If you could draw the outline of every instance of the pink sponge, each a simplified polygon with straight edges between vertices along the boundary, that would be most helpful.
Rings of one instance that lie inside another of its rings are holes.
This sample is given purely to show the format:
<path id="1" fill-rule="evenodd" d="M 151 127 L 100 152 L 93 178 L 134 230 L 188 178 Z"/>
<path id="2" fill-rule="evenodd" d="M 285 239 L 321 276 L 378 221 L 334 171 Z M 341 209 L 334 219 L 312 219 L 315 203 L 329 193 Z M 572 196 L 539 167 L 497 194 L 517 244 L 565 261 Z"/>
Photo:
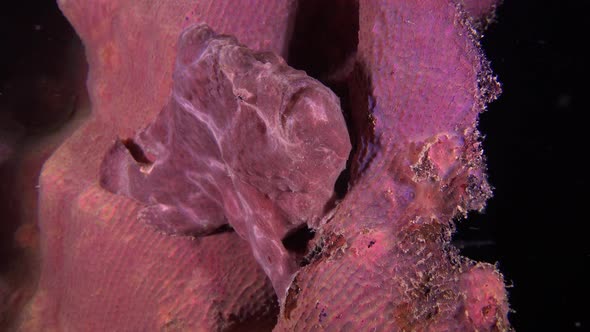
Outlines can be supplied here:
<path id="1" fill-rule="evenodd" d="M 494 266 L 461 257 L 450 243 L 455 220 L 471 210 L 482 210 L 490 193 L 477 124 L 478 115 L 500 90 L 478 46 L 480 21 L 490 15 L 493 2 L 430 0 L 364 0 L 344 2 L 354 10 L 326 25 L 332 30 L 352 18 L 355 35 L 342 54 L 329 38 L 323 38 L 322 67 L 315 69 L 339 96 L 311 77 L 286 65 L 284 58 L 291 62 L 289 48 L 298 9 L 314 10 L 312 0 L 236 1 L 60 0 L 60 6 L 84 42 L 90 68 L 88 86 L 93 113 L 45 163 L 40 179 L 39 198 L 40 269 L 37 286 L 18 320 L 21 330 L 60 330 L 109 331 L 113 330 L 282 331 L 500 331 L 509 330 L 507 297 L 502 277 Z M 303 232 L 303 246 L 294 249 L 288 241 Z M 298 62 L 313 61 L 314 57 L 299 48 Z M 338 193 L 333 189 L 343 169 L 344 186 Z M 322 15 L 308 17 L 331 17 L 324 2 Z M 293 45 L 306 46 L 299 38 Z"/>

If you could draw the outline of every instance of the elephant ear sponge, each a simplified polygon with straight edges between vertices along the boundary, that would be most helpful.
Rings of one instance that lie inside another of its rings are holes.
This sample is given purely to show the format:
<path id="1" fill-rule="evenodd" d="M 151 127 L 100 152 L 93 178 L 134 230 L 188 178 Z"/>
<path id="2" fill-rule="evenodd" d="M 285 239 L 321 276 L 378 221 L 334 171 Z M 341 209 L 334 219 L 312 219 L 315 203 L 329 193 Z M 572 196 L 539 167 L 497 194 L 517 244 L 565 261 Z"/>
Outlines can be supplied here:
<path id="1" fill-rule="evenodd" d="M 496 97 L 500 89 L 479 49 L 477 31 L 463 6 L 444 0 L 409 1 L 397 0 L 359 0 L 359 39 L 355 68 L 348 80 L 351 99 L 352 136 L 357 138 L 351 162 L 351 186 L 329 222 L 316 233 L 314 254 L 309 264 L 300 270 L 288 292 L 276 331 L 306 331 L 327 329 L 344 331 L 509 331 L 507 295 L 502 277 L 493 265 L 478 263 L 461 256 L 451 244 L 455 218 L 465 216 L 469 210 L 482 210 L 492 193 L 487 179 L 479 133 L 476 128 L 478 116 L 488 102 Z"/>

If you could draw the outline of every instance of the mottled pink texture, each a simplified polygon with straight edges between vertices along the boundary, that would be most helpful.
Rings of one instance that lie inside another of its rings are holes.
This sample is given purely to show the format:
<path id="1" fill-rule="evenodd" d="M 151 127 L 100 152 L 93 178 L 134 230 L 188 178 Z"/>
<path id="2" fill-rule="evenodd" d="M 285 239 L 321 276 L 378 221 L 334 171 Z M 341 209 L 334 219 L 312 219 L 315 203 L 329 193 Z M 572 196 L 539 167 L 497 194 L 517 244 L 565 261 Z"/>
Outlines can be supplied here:
<path id="1" fill-rule="evenodd" d="M 477 263 L 460 256 L 450 244 L 454 218 L 472 210 L 481 210 L 491 193 L 486 178 L 476 121 L 486 102 L 495 97 L 499 89 L 477 47 L 477 38 L 468 18 L 455 4 L 440 0 L 419 1 L 361 0 L 359 42 L 356 68 L 349 80 L 352 93 L 352 110 L 359 139 L 353 159 L 353 184 L 331 220 L 318 233 L 311 264 L 301 270 L 292 284 L 276 330 L 281 331 L 333 330 L 340 331 L 381 330 L 422 330 L 439 331 L 506 330 L 510 328 L 507 318 L 508 307 L 502 278 L 492 265 Z"/>
<path id="2" fill-rule="evenodd" d="M 167 147 L 176 147 L 189 136 L 194 123 L 184 118 L 160 121 L 178 115 L 181 102 L 172 94 L 208 85 L 190 83 L 191 76 L 181 69 L 173 73 L 175 59 L 191 62 L 201 47 L 183 53 L 182 30 L 194 23 L 206 23 L 219 33 L 233 35 L 249 49 L 271 51 L 285 58 L 293 29 L 297 1 L 194 1 L 63 0 L 58 3 L 85 43 L 90 68 L 88 84 L 93 110 L 91 118 L 66 140 L 45 165 L 40 180 L 40 278 L 35 293 L 19 320 L 21 330 L 252 330 L 300 331 L 427 330 L 509 330 L 507 299 L 502 277 L 494 266 L 462 258 L 450 244 L 454 219 L 471 210 L 481 210 L 490 194 L 476 125 L 479 112 L 500 90 L 480 52 L 474 19 L 490 13 L 470 1 L 462 4 L 441 0 L 359 0 L 358 50 L 348 50 L 341 67 L 330 71 L 329 79 L 348 85 L 353 155 L 350 164 L 351 180 L 343 200 L 329 202 L 334 209 L 320 222 L 319 208 L 331 195 L 336 168 L 332 168 L 309 195 L 318 195 L 319 204 L 300 220 L 286 218 L 302 211 L 269 195 L 276 182 L 254 181 L 248 171 L 255 171 L 256 151 L 242 154 L 249 162 L 230 165 L 248 165 L 238 186 L 224 182 L 211 160 L 221 160 L 214 156 L 191 158 L 166 170 L 179 173 L 201 167 L 199 174 L 211 174 L 222 189 L 214 209 L 202 211 L 214 222 L 209 226 L 183 218 L 168 233 L 193 232 L 199 237 L 169 235 L 145 224 L 151 221 L 163 228 L 162 215 L 147 215 L 154 203 L 176 207 L 178 202 L 151 200 L 147 191 L 141 193 L 141 177 L 156 172 L 162 151 L 156 148 L 168 134 L 183 137 Z M 297 270 L 290 253 L 289 265 L 262 263 L 253 228 L 265 221 L 279 253 L 286 251 L 278 241 L 289 230 L 305 221 L 316 231 Z M 213 84 L 212 88 L 198 98 L 227 97 L 206 102 L 207 110 L 236 110 L 236 105 L 249 101 L 249 94 L 233 92 L 233 85 Z M 240 61 L 256 58 L 256 51 L 239 48 L 237 58 L 223 59 L 220 47 L 211 53 L 213 62 L 197 62 L 204 77 L 221 72 L 214 67 L 225 63 L 232 74 Z M 310 101 L 320 100 L 335 115 L 337 103 L 329 92 L 314 81 L 282 65 L 283 70 L 305 80 L 314 87 Z M 231 209 L 225 199 L 246 192 L 257 213 L 272 213 L 245 220 L 243 207 Z M 247 136 L 261 127 L 247 121 L 250 131 L 232 133 L 228 149 L 266 136 Z M 293 80 L 279 80 L 266 91 L 270 97 L 282 93 L 292 95 Z M 288 265 L 294 280 L 273 275 L 273 269 Z M 237 232 L 211 233 L 227 219 Z M 176 179 L 173 187 L 182 189 L 180 202 L 193 190 Z M 295 137 L 324 137 L 300 127 Z M 277 301 L 268 276 L 274 281 L 281 305 L 277 320 Z M 173 193 L 155 178 L 150 187 Z M 311 169 L 318 158 L 314 155 L 300 165 Z M 311 152 L 296 150 L 288 159 Z M 202 98 L 184 106 L 196 109 Z M 204 135 L 193 143 L 198 145 L 211 137 Z M 279 57 L 266 55 L 264 59 L 280 62 Z"/>
<path id="3" fill-rule="evenodd" d="M 59 330 L 97 331 L 132 330 L 183 330 L 208 331 L 246 328 L 268 330 L 276 320 L 277 306 L 271 284 L 255 261 L 247 243 L 234 234 L 225 233 L 197 240 L 162 235 L 137 220 L 137 213 L 143 206 L 123 196 L 114 195 L 98 186 L 100 164 L 117 137 L 130 137 L 153 120 L 166 104 L 172 83 L 172 72 L 178 38 L 183 27 L 191 23 L 208 22 L 217 29 L 236 36 L 249 46 L 280 53 L 283 48 L 291 1 L 259 1 L 235 7 L 235 1 L 182 1 L 166 2 L 140 1 L 89 1 L 67 0 L 58 3 L 83 40 L 89 65 L 88 87 L 93 113 L 55 152 L 46 162 L 40 175 L 39 200 L 40 274 L 35 292 L 17 321 L 22 331 Z M 262 9 L 268 18 L 263 21 L 254 15 L 245 15 L 242 20 L 221 20 L 225 12 L 239 10 L 244 14 Z M 265 40 L 258 41 L 261 34 Z"/>
<path id="4" fill-rule="evenodd" d="M 255 257 L 273 283 L 282 300 L 298 266 L 295 256 L 285 249 L 281 241 L 290 231 L 304 223 L 317 228 L 334 197 L 334 185 L 338 176 L 344 169 L 350 150 L 350 141 L 337 97 L 317 81 L 287 66 L 283 59 L 271 53 L 256 53 L 238 44 L 233 37 L 216 35 L 207 25 L 189 26 L 180 36 L 173 88 L 169 103 L 150 126 L 138 134 L 133 143 L 117 142 L 107 154 L 101 168 L 101 185 L 109 191 L 134 198 L 148 205 L 140 213 L 140 219 L 166 233 L 202 236 L 211 233 L 228 223 L 243 238 L 249 241 Z"/>

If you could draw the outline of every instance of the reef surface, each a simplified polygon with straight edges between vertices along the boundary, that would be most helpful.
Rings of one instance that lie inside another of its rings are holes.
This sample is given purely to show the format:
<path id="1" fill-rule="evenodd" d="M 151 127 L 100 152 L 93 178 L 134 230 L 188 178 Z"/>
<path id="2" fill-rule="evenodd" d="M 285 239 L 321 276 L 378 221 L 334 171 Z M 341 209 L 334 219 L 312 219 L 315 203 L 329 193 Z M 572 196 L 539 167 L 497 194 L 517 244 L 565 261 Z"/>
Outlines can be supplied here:
<path id="1" fill-rule="evenodd" d="M 478 45 L 480 34 L 493 16 L 494 2 L 368 0 L 323 2 L 283 0 L 269 1 L 96 1 L 60 0 L 59 6 L 83 41 L 89 66 L 88 87 L 92 113 L 45 162 L 39 181 L 39 266 L 34 286 L 14 326 L 20 330 L 90 330 L 315 331 L 509 330 L 507 297 L 502 276 L 493 265 L 464 258 L 450 243 L 455 221 L 471 210 L 482 210 L 490 194 L 476 118 L 500 90 Z M 1 151 L 10 151 L 9 139 Z"/>

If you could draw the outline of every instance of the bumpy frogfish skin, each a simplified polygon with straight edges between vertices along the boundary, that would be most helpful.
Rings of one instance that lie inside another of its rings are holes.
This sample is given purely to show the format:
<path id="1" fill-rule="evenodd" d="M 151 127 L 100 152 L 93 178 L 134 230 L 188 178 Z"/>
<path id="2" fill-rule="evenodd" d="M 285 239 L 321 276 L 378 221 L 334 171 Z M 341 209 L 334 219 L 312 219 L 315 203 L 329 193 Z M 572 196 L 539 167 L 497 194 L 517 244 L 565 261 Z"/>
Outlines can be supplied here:
<path id="1" fill-rule="evenodd" d="M 216 34 L 206 25 L 188 27 L 180 36 L 173 88 L 169 103 L 154 122 L 133 140 L 133 148 L 141 153 L 144 159 L 136 160 L 125 142 L 118 141 L 106 157 L 102 167 L 101 185 L 113 192 L 130 196 L 148 205 L 141 213 L 141 218 L 166 233 L 175 234 L 206 235 L 227 224 L 251 244 L 254 255 L 273 283 L 278 294 L 284 294 L 297 268 L 295 256 L 286 250 L 281 241 L 289 232 L 305 223 L 318 226 L 332 197 L 335 181 L 344 168 L 351 148 L 345 122 L 336 96 L 316 80 L 286 65 L 283 59 L 271 53 L 254 52 L 236 42 L 235 38 Z"/>

